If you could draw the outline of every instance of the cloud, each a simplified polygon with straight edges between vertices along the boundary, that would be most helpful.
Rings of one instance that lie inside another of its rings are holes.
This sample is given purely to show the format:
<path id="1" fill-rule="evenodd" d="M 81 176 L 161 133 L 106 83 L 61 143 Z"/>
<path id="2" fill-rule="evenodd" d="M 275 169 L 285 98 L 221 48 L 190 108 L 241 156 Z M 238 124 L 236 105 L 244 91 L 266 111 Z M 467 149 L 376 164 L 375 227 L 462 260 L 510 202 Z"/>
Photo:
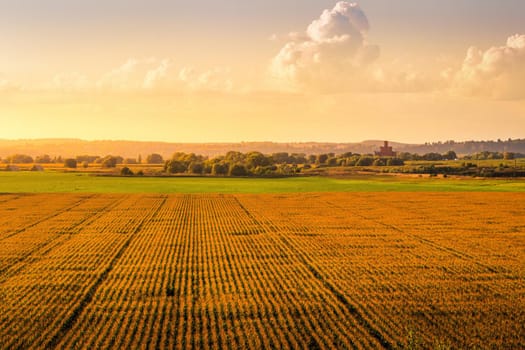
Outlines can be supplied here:
<path id="1" fill-rule="evenodd" d="M 233 83 L 230 77 L 230 70 L 226 68 L 217 68 L 200 73 L 191 67 L 183 67 L 180 71 L 178 76 L 181 82 L 183 82 L 186 87 L 192 91 L 215 92 L 231 92 L 233 88 Z"/>
<path id="2" fill-rule="evenodd" d="M 366 80 L 363 84 L 367 87 L 369 92 L 400 93 L 409 93 L 428 92 L 443 89 L 446 85 L 445 79 L 439 74 L 431 72 L 426 72 L 411 65 L 397 61 L 389 63 L 383 63 L 380 65 L 371 66 L 367 74 L 368 76 Z"/>
<path id="3" fill-rule="evenodd" d="M 169 71 L 172 65 L 170 59 L 165 59 L 161 61 L 159 66 L 147 71 L 143 83 L 143 88 L 148 89 L 153 89 L 161 85 L 165 85 L 166 82 L 169 75 Z"/>
<path id="4" fill-rule="evenodd" d="M 504 46 L 492 47 L 485 51 L 472 47 L 468 49 L 466 56 L 459 69 L 449 68 L 439 71 L 441 64 L 437 62 L 428 62 L 418 68 L 403 62 L 378 62 L 379 48 L 368 43 L 367 36 L 370 26 L 366 15 L 356 3 L 340 1 L 331 9 L 324 10 L 320 16 L 309 24 L 303 33 L 291 32 L 278 53 L 271 61 L 270 70 L 273 87 L 282 90 L 297 92 L 305 91 L 326 93 L 354 91 L 372 93 L 409 93 L 439 91 L 455 95 L 479 96 L 500 99 L 525 99 L 525 90 L 523 86 L 525 79 L 525 35 L 514 35 L 508 38 Z"/>
<path id="5" fill-rule="evenodd" d="M 10 81 L 9 81 L 6 79 L 0 78 L 0 91 L 5 91 L 9 89 L 11 85 Z"/>
<path id="6" fill-rule="evenodd" d="M 79 91 L 87 90 L 88 88 L 92 87 L 92 85 L 86 76 L 76 72 L 71 73 L 60 73 L 56 75 L 53 79 L 51 84 L 51 88 L 61 90 L 66 92 Z"/>
<path id="7" fill-rule="evenodd" d="M 6 78 L 0 73 L 0 93 L 6 93 L 16 91 L 18 91 L 22 89 L 22 87 L 18 85 Z"/>
<path id="8" fill-rule="evenodd" d="M 106 74 L 97 82 L 96 86 L 101 90 L 120 91 L 133 91 L 137 92 L 144 91 L 161 91 L 169 93 L 202 92 L 231 92 L 233 88 L 233 83 L 231 78 L 229 69 L 221 68 L 215 68 L 202 72 L 190 67 L 176 68 L 172 60 L 167 58 L 161 60 L 153 58 L 140 60 L 131 58 L 120 66 Z"/>
<path id="9" fill-rule="evenodd" d="M 379 55 L 379 47 L 367 44 L 366 35 L 370 27 L 366 16 L 357 4 L 344 1 L 340 1 L 330 10 L 324 10 L 319 18 L 311 22 L 304 34 L 290 33 L 290 39 L 273 59 L 270 69 L 273 76 L 292 89 L 337 90 L 354 86 L 358 83 L 364 67 L 375 60 Z"/>
<path id="10" fill-rule="evenodd" d="M 452 90 L 458 93 L 476 96 L 483 96 L 498 99 L 521 99 L 525 98 L 525 91 L 524 87 L 525 77 L 525 35 L 520 35 L 516 34 L 508 38 L 504 46 L 490 48 L 484 52 L 476 47 L 469 47 L 461 68 L 456 74 L 447 74 L 452 80 Z"/>
<path id="11" fill-rule="evenodd" d="M 123 90 L 134 89 L 139 88 L 142 82 L 137 76 L 138 74 L 138 66 L 142 62 L 134 58 L 129 58 L 125 63 L 109 72 L 102 77 L 96 84 L 98 88 L 104 89 L 115 90 Z"/>

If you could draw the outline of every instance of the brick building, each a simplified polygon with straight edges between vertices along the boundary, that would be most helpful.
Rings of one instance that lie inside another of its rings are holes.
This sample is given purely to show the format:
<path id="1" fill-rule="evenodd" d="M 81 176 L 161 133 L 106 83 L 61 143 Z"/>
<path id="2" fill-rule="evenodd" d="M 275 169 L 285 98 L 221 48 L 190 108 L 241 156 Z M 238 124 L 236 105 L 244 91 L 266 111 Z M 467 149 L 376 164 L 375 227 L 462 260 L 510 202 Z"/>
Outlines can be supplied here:
<path id="1" fill-rule="evenodd" d="M 394 157 L 396 156 L 396 152 L 393 151 L 392 147 L 388 145 L 388 141 L 384 141 L 384 146 L 380 147 L 380 150 L 375 152 L 376 155 L 382 157 Z"/>

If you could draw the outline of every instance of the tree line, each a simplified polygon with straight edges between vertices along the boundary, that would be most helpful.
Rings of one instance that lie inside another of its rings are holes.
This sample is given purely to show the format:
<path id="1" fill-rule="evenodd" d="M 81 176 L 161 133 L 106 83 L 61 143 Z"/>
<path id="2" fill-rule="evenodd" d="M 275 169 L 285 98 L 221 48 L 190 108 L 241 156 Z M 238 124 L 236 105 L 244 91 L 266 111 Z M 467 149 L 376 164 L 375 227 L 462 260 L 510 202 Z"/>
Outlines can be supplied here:
<path id="1" fill-rule="evenodd" d="M 224 155 L 210 158 L 192 153 L 177 152 L 170 159 L 165 162 L 164 171 L 173 174 L 181 174 L 185 173 L 199 175 L 230 176 L 290 176 L 313 167 L 362 166 L 381 166 L 404 165 L 403 159 L 355 154 L 349 152 L 342 154 L 328 153 L 307 155 L 302 153 L 295 153 L 279 152 L 268 155 L 255 151 L 245 153 L 234 151 L 230 151 Z"/>
<path id="2" fill-rule="evenodd" d="M 103 168 L 114 168 L 123 164 L 121 172 L 124 175 L 135 175 L 129 166 L 141 164 L 163 164 L 163 171 L 170 174 L 181 174 L 227 176 L 290 176 L 312 168 L 337 167 L 363 167 L 404 166 L 406 161 L 439 161 L 463 159 L 468 160 L 503 159 L 513 159 L 525 156 L 519 153 L 505 152 L 491 152 L 485 151 L 460 157 L 453 151 L 442 153 L 431 152 L 421 155 L 415 153 L 401 152 L 395 157 L 381 157 L 376 155 L 347 152 L 340 154 L 330 153 L 312 154 L 279 152 L 270 154 L 265 154 L 255 151 L 245 153 L 231 150 L 224 155 L 209 157 L 193 153 L 177 152 L 173 154 L 171 158 L 165 160 L 160 154 L 154 153 L 147 155 L 143 160 L 141 154 L 136 158 L 124 158 L 120 156 L 107 155 L 103 157 L 90 155 L 80 155 L 73 158 L 51 157 L 47 155 L 43 155 L 33 158 L 28 155 L 16 154 L 0 160 L 7 164 L 62 164 L 67 168 L 88 167 L 92 165 L 98 165 Z"/>
<path id="3" fill-rule="evenodd" d="M 80 166 L 87 167 L 91 164 L 98 164 L 106 168 L 113 168 L 120 164 L 142 164 L 142 158 L 140 155 L 136 158 L 124 158 L 120 156 L 107 155 L 103 157 L 88 155 L 80 155 L 73 158 L 64 158 L 60 156 L 54 157 L 47 155 L 41 155 L 34 157 L 24 154 L 15 154 L 2 159 L 0 157 L 0 162 L 7 164 L 63 164 L 67 167 L 71 168 L 75 168 Z M 164 163 L 162 156 L 158 154 L 151 154 L 146 159 L 145 164 L 160 164 Z"/>

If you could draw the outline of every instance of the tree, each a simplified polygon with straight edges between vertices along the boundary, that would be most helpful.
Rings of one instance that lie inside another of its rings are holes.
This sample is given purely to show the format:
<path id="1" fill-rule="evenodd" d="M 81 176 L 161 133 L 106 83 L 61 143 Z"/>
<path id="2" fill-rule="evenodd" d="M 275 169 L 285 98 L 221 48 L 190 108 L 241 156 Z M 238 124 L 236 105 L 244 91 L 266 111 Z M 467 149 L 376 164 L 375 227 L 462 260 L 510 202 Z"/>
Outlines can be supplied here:
<path id="1" fill-rule="evenodd" d="M 225 155 L 225 159 L 226 161 L 235 162 L 240 162 L 244 161 L 245 157 L 245 155 L 240 152 L 234 151 L 230 151 Z"/>
<path id="2" fill-rule="evenodd" d="M 453 160 L 457 159 L 457 155 L 455 151 L 451 150 L 443 154 L 443 159 L 448 160 Z"/>
<path id="3" fill-rule="evenodd" d="M 246 164 L 248 168 L 254 168 L 258 166 L 266 166 L 270 164 L 271 160 L 260 152 L 251 152 L 246 155 Z"/>
<path id="4" fill-rule="evenodd" d="M 305 154 L 301 153 L 293 153 L 290 157 L 289 162 L 295 164 L 303 164 L 307 163 L 307 160 Z"/>
<path id="5" fill-rule="evenodd" d="M 166 171 L 173 174 L 178 173 L 183 173 L 187 171 L 187 168 L 185 164 L 181 161 L 176 160 L 172 160 L 165 163 L 165 171 Z"/>
<path id="6" fill-rule="evenodd" d="M 432 161 L 438 161 L 443 160 L 443 156 L 441 154 L 433 152 L 431 152 L 423 155 L 423 160 Z"/>
<path id="7" fill-rule="evenodd" d="M 163 157 L 159 154 L 155 153 L 148 155 L 146 159 L 147 164 L 160 164 L 164 163 Z"/>
<path id="8" fill-rule="evenodd" d="M 338 159 L 335 157 L 332 157 L 328 158 L 326 162 L 328 166 L 333 167 L 338 165 Z"/>
<path id="9" fill-rule="evenodd" d="M 23 154 L 15 154 L 7 158 L 10 164 L 28 164 L 33 163 L 33 159 L 31 156 Z"/>
<path id="10" fill-rule="evenodd" d="M 193 174 L 202 174 L 204 171 L 204 167 L 203 163 L 199 162 L 192 162 L 188 167 L 188 171 Z"/>
<path id="11" fill-rule="evenodd" d="M 212 165 L 212 169 L 211 171 L 212 175 L 218 175 L 216 176 L 226 175 L 228 174 L 229 166 L 227 163 L 215 163 Z"/>
<path id="12" fill-rule="evenodd" d="M 407 152 L 399 152 L 397 155 L 398 158 L 402 160 L 409 161 L 407 160 L 412 160 L 412 154 L 411 154 Z"/>
<path id="13" fill-rule="evenodd" d="M 346 165 L 349 166 L 356 166 L 356 165 L 361 157 L 362 156 L 358 155 L 355 154 L 350 157 L 346 159 Z"/>
<path id="14" fill-rule="evenodd" d="M 104 168 L 115 168 L 117 164 L 117 158 L 113 156 L 109 155 L 108 155 L 101 160 L 101 166 Z"/>
<path id="15" fill-rule="evenodd" d="M 72 158 L 68 158 L 64 160 L 64 166 L 68 168 L 77 168 L 77 160 Z"/>
<path id="16" fill-rule="evenodd" d="M 400 166 L 404 165 L 404 161 L 402 159 L 398 158 L 388 158 L 386 164 L 386 165 L 391 166 Z"/>
<path id="17" fill-rule="evenodd" d="M 203 164 L 203 173 L 206 174 L 210 174 L 212 173 L 212 169 L 213 163 L 207 160 Z"/>
<path id="18" fill-rule="evenodd" d="M 130 176 L 134 175 L 133 171 L 129 168 L 126 166 L 122 168 L 120 173 L 122 174 L 120 175 L 126 176 Z"/>
<path id="19" fill-rule="evenodd" d="M 274 163 L 277 164 L 285 164 L 290 163 L 290 158 L 288 153 L 286 152 L 279 152 L 277 153 L 273 153 L 271 157 L 272 158 Z"/>
<path id="20" fill-rule="evenodd" d="M 76 155 L 76 159 L 78 163 L 89 162 L 87 163 L 92 163 L 96 162 L 96 160 L 100 158 L 99 156 L 81 155 L 77 156 Z"/>
<path id="21" fill-rule="evenodd" d="M 320 154 L 318 155 L 316 160 L 317 164 L 325 164 L 329 157 L 329 155 L 327 154 Z"/>
<path id="22" fill-rule="evenodd" d="M 358 166 L 370 166 L 373 164 L 374 160 L 375 159 L 369 156 L 361 156 L 357 161 L 355 165 Z"/>
<path id="23" fill-rule="evenodd" d="M 244 176 L 248 175 L 248 173 L 245 166 L 239 163 L 237 163 L 230 166 L 229 173 L 230 176 Z"/>
<path id="24" fill-rule="evenodd" d="M 126 158 L 123 163 L 126 164 L 137 164 L 137 160 L 133 158 Z"/>
<path id="25" fill-rule="evenodd" d="M 45 155 L 41 155 L 36 157 L 35 159 L 35 163 L 44 164 L 48 164 L 52 162 L 52 160 L 50 156 L 46 154 Z"/>
<path id="26" fill-rule="evenodd" d="M 382 159 L 380 158 L 376 158 L 373 162 L 373 166 L 384 166 L 386 162 Z"/>

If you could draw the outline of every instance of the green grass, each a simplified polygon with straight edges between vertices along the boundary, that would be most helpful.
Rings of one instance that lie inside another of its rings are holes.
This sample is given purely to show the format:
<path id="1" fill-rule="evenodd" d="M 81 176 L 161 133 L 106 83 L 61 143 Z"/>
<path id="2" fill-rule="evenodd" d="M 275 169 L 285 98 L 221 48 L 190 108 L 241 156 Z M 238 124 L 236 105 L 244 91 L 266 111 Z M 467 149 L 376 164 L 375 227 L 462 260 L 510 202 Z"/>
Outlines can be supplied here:
<path id="1" fill-rule="evenodd" d="M 0 172 L 0 193 L 138 193 L 282 193 L 305 192 L 338 192 L 367 191 L 500 191 L 525 192 L 525 181 L 518 179 L 509 180 L 499 179 L 459 179 L 453 178 L 439 179 L 426 177 L 422 178 L 414 178 L 372 175 L 368 176 L 356 176 L 348 178 L 312 177 L 281 178 L 277 179 L 240 178 L 216 178 L 178 177 L 174 178 L 150 177 L 116 177 L 94 176 L 84 173 L 48 172 Z"/>

